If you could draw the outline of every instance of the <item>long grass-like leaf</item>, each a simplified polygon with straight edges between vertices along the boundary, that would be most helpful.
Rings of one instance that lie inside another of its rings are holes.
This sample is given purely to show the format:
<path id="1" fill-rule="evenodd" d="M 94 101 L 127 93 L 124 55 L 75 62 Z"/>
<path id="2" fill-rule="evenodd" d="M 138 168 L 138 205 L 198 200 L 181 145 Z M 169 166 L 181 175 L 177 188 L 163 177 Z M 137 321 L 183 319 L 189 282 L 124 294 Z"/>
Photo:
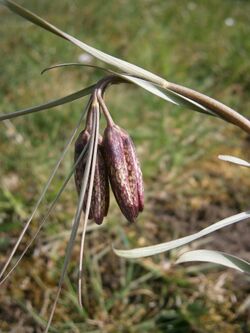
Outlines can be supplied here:
<path id="1" fill-rule="evenodd" d="M 82 307 L 82 292 L 83 260 L 84 244 L 86 231 L 87 223 L 90 209 L 92 196 L 93 186 L 94 182 L 95 170 L 97 154 L 98 141 L 99 131 L 99 105 L 97 104 L 95 112 L 96 121 L 95 136 L 95 140 L 93 153 L 91 165 L 90 177 L 88 190 L 86 208 L 83 224 L 82 229 L 81 244 L 80 248 L 79 265 L 79 270 L 78 291 L 78 298 L 80 307 Z"/>
<path id="2" fill-rule="evenodd" d="M 118 74 L 118 75 L 139 86 L 143 88 L 153 94 L 163 99 L 176 105 L 187 107 L 195 111 L 196 111 L 210 115 L 216 116 L 216 114 L 212 112 L 212 111 L 198 103 L 180 95 L 167 89 L 162 90 L 159 86 L 152 83 L 148 81 L 136 77 L 123 74 Z"/>
<path id="3" fill-rule="evenodd" d="M 115 253 L 119 256 L 127 258 L 138 258 L 145 257 L 157 254 L 171 250 L 189 243 L 227 226 L 250 218 L 250 211 L 246 211 L 232 216 L 224 219 L 205 228 L 198 232 L 191 235 L 174 240 L 168 242 L 146 247 L 139 248 L 128 250 L 123 250 L 113 249 Z"/>
<path id="4" fill-rule="evenodd" d="M 250 263 L 235 256 L 222 252 L 210 250 L 205 250 L 201 249 L 199 250 L 189 251 L 184 253 L 180 256 L 176 262 L 178 264 L 188 262 L 192 262 L 196 261 L 207 262 L 218 264 L 227 267 L 235 269 L 243 273 L 250 273 Z"/>
<path id="5" fill-rule="evenodd" d="M 9 119 L 21 116 L 31 113 L 37 112 L 45 110 L 61 105 L 68 103 L 88 95 L 92 92 L 95 86 L 96 85 L 93 85 L 86 88 L 80 90 L 76 92 L 58 99 L 53 100 L 43 104 L 29 108 L 13 112 L 14 113 L 4 114 L 0 114 L 0 121 L 7 119 Z"/>
<path id="6" fill-rule="evenodd" d="M 98 66 L 79 63 L 65 63 L 61 64 L 57 64 L 44 69 L 41 73 L 43 74 L 47 71 L 58 68 L 76 66 L 90 67 L 92 68 L 99 69 L 118 76 L 123 78 L 129 82 L 134 84 L 165 100 L 174 104 L 189 108 L 195 111 L 203 113 L 210 115 L 217 116 L 217 115 L 207 108 L 198 103 L 180 95 L 177 93 L 167 89 L 161 89 L 158 85 L 154 85 L 154 84 L 148 81 L 129 75 L 118 73 L 114 71 Z"/>
<path id="7" fill-rule="evenodd" d="M 74 37 L 66 33 L 30 11 L 29 11 L 15 3 L 14 1 L 6 0 L 1 0 L 0 3 L 1 3 L 17 14 L 48 31 L 67 40 L 93 56 L 98 59 L 110 65 L 114 66 L 127 73 L 138 76 L 142 77 L 145 79 L 164 85 L 167 82 L 164 79 L 152 73 L 133 64 L 127 62 L 105 53 L 80 41 Z"/>
<path id="8" fill-rule="evenodd" d="M 115 74 L 117 73 L 111 70 L 100 66 L 87 64 L 81 63 L 62 63 L 60 64 L 56 64 L 48 67 L 42 70 L 41 74 L 43 74 L 48 71 L 59 68 L 70 67 L 84 67 L 91 68 L 103 71 L 109 73 Z"/>
<path id="9" fill-rule="evenodd" d="M 0 285 L 4 283 L 13 272 L 20 262 L 34 241 L 38 235 L 43 226 L 48 219 L 56 204 L 67 185 L 73 174 L 77 165 L 79 162 L 84 156 L 88 147 L 88 145 L 85 146 L 85 147 L 74 164 L 69 173 L 65 179 L 63 183 L 56 196 L 50 205 L 40 224 L 37 229 L 37 230 L 17 260 L 13 266 L 4 277 L 1 281 L 0 279 Z"/>
<path id="10" fill-rule="evenodd" d="M 89 106 L 88 102 L 87 106 L 81 116 L 76 126 L 72 132 L 69 139 L 66 144 L 62 153 L 51 173 L 47 182 L 44 187 L 40 196 L 34 208 L 30 217 L 26 223 L 21 233 L 4 266 L 1 270 L 0 275 L 0 280 L 8 267 L 14 255 L 24 236 L 26 232 L 29 227 L 32 220 L 50 185 L 55 175 L 71 144 L 78 130 L 87 110 Z"/>
<path id="11" fill-rule="evenodd" d="M 183 98 L 186 97 L 194 102 L 196 102 L 207 108 L 213 112 L 218 116 L 224 120 L 239 127 L 245 131 L 250 135 L 250 120 L 245 117 L 231 108 L 216 100 L 194 90 L 174 83 L 168 82 L 168 86 L 163 88 L 176 93 Z"/>
<path id="12" fill-rule="evenodd" d="M 191 104 L 193 109 L 201 108 L 200 112 L 204 112 L 204 108 L 207 108 L 209 114 L 214 113 L 223 119 L 239 127 L 248 133 L 250 133 L 250 122 L 249 120 L 232 109 L 217 101 L 193 90 L 167 81 L 159 76 L 152 73 L 135 65 L 105 53 L 86 44 L 59 29 L 33 13 L 18 5 L 14 1 L 8 0 L 0 0 L 1 3 L 17 14 L 50 32 L 71 42 L 96 58 L 129 74 L 158 85 L 162 88 L 177 94 L 175 97 L 182 101 L 186 106 Z"/>
<path id="13" fill-rule="evenodd" d="M 67 246 L 66 251 L 65 257 L 61 274 L 55 299 L 52 308 L 50 315 L 45 331 L 45 333 L 48 333 L 49 328 L 51 324 L 53 318 L 57 303 L 59 298 L 66 272 L 72 252 L 79 225 L 82 212 L 82 209 L 85 196 L 88 182 L 91 164 L 92 157 L 94 146 L 95 137 L 94 132 L 91 136 L 90 141 L 87 158 L 86 165 L 83 178 L 78 204 L 73 224 L 69 241 Z M 96 124 L 95 118 L 93 118 L 93 127 L 95 128 Z"/>
<path id="14" fill-rule="evenodd" d="M 250 168 L 250 163 L 244 160 L 234 156 L 228 155 L 220 155 L 217 157 L 221 160 L 232 163 L 233 164 Z"/>
<path id="15" fill-rule="evenodd" d="M 156 75 L 137 66 L 109 55 L 90 46 L 80 41 L 57 28 L 31 12 L 23 8 L 12 1 L 2 0 L 3 3 L 13 11 L 34 23 L 51 32 L 70 41 L 71 42 L 92 55 L 97 58 L 124 71 L 129 74 L 142 77 L 143 79 L 151 81 L 164 86 L 166 85 L 166 80 Z M 207 111 L 204 112 L 205 108 L 196 103 L 189 102 L 187 98 L 182 97 L 181 95 L 175 96 L 169 92 L 173 97 L 168 97 L 168 94 L 164 98 L 164 93 L 157 92 L 157 88 L 144 84 L 139 81 L 131 79 L 131 81 L 149 91 L 170 102 L 177 104 L 182 100 L 183 100 L 183 105 L 188 106 L 192 106 L 192 109 L 199 110 L 202 112 L 210 114 L 211 112 Z M 176 103 L 175 100 L 179 101 Z"/>
<path id="16" fill-rule="evenodd" d="M 181 95 L 173 91 L 166 89 L 161 89 L 158 85 L 154 85 L 154 84 L 150 82 L 134 76 L 118 73 L 114 71 L 98 66 L 79 63 L 66 63 L 62 64 L 58 64 L 44 69 L 41 73 L 45 73 L 46 71 L 58 68 L 74 66 L 78 66 L 89 67 L 102 70 L 107 72 L 111 74 L 114 74 L 127 80 L 128 82 L 133 83 L 138 86 L 163 99 L 176 105 L 183 106 L 198 112 L 204 113 L 209 115 L 218 116 L 213 112 L 207 108 L 196 102 L 189 99 L 189 98 L 181 96 Z"/>
<path id="17" fill-rule="evenodd" d="M 94 65 L 85 64 L 79 63 L 65 63 L 63 64 L 57 64 L 44 69 L 41 73 L 45 73 L 46 71 L 54 69 L 63 67 L 78 66 L 89 67 L 102 70 L 108 72 L 106 73 L 114 74 L 125 79 L 130 82 L 165 100 L 172 103 L 176 105 L 182 106 L 198 112 L 217 117 L 222 117 L 218 114 L 207 107 L 198 102 L 169 89 L 164 89 L 157 85 L 149 81 L 133 76 L 119 73 L 106 68 Z"/>

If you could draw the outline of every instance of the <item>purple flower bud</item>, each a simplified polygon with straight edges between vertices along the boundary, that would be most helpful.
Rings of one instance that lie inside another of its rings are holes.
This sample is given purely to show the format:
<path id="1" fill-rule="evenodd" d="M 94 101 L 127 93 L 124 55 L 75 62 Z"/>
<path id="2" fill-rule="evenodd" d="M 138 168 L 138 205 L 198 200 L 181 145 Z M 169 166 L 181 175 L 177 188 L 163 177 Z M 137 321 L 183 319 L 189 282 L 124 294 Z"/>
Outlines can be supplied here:
<path id="1" fill-rule="evenodd" d="M 104 154 L 105 160 L 109 174 L 109 177 L 112 189 L 118 204 L 122 212 L 128 221 L 133 222 L 141 211 L 143 210 L 144 204 L 144 193 L 142 175 L 139 163 L 133 143 L 127 132 L 126 132 L 116 125 L 110 124 L 105 130 L 103 140 Z"/>
<path id="2" fill-rule="evenodd" d="M 105 162 L 103 156 L 101 142 L 102 139 L 100 137 L 98 146 L 96 163 L 93 188 L 90 208 L 89 215 L 88 219 L 92 219 L 98 224 L 102 224 L 103 218 L 107 215 L 109 207 L 109 190 L 108 175 Z M 87 130 L 83 130 L 79 135 L 75 143 L 75 163 L 80 155 L 82 151 L 88 142 L 90 138 L 90 136 Z M 75 181 L 76 187 L 78 194 L 80 194 L 81 186 L 86 164 L 85 156 L 84 155 L 76 167 L 75 174 Z M 85 212 L 86 206 L 86 198 L 85 196 L 83 207 L 83 211 Z"/>

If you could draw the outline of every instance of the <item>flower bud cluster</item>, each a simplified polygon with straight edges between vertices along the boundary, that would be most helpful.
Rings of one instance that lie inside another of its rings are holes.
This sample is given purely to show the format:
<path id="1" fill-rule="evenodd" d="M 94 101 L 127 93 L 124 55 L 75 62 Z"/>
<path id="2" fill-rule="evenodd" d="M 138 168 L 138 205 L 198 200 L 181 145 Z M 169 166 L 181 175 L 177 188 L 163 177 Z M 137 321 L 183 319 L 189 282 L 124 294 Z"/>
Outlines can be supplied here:
<path id="1" fill-rule="evenodd" d="M 142 212 L 144 205 L 144 194 L 142 174 L 134 145 L 128 133 L 115 124 L 112 119 L 103 101 L 99 94 L 100 108 L 103 112 L 107 120 L 107 126 L 104 131 L 103 138 L 99 135 L 95 172 L 91 201 L 90 210 L 88 218 L 94 220 L 97 224 L 101 224 L 109 209 L 109 182 L 119 207 L 121 211 L 128 221 L 134 222 L 140 212 Z M 82 151 L 89 142 L 90 138 L 91 126 L 87 123 L 86 128 L 79 135 L 75 143 L 75 161 L 77 161 Z M 78 194 L 80 193 L 83 176 L 86 165 L 86 161 L 83 157 L 76 166 L 75 175 L 75 181 Z M 86 197 L 83 203 L 83 212 L 86 208 Z M 91 112 L 91 105 L 88 111 Z"/>
<path id="2" fill-rule="evenodd" d="M 95 173 L 93 189 L 90 209 L 88 218 L 94 220 L 98 224 L 102 224 L 103 218 L 107 215 L 109 207 L 109 186 L 107 169 L 104 161 L 102 143 L 102 138 L 100 137 L 98 145 L 97 156 L 95 168 Z M 75 143 L 75 162 L 77 161 L 81 153 L 89 141 L 90 135 L 87 129 L 84 129 L 79 135 Z M 75 171 L 75 181 L 76 187 L 78 194 L 80 194 L 81 186 L 86 164 L 84 157 L 78 162 Z M 83 212 L 86 208 L 86 197 L 83 204 Z M 88 186 L 87 189 L 88 192 Z"/>

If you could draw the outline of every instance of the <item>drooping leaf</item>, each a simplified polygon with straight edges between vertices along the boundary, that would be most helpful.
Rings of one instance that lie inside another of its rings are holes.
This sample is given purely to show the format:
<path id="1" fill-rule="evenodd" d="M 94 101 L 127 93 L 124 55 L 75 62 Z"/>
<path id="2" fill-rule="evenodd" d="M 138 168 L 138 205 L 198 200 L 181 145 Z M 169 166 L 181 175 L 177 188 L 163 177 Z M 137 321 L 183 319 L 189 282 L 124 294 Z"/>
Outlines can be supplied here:
<path id="1" fill-rule="evenodd" d="M 93 153 L 97 146 L 95 146 L 96 126 L 96 119 L 97 118 L 93 117 L 93 128 L 95 128 L 94 133 L 91 133 L 90 141 L 88 150 L 87 155 L 86 165 L 82 182 L 80 194 L 77 208 L 72 227 L 69 241 L 67 245 L 63 266 L 58 286 L 57 292 L 55 298 L 49 318 L 46 328 L 45 333 L 48 333 L 54 314 L 56 307 L 61 291 L 65 276 L 67 269 L 71 256 L 75 240 L 79 226 L 82 212 L 82 209 L 86 193 L 88 183 Z"/>
<path id="2" fill-rule="evenodd" d="M 232 216 L 224 219 L 209 226 L 194 234 L 164 243 L 161 243 L 156 245 L 144 247 L 128 250 L 120 250 L 113 248 L 114 252 L 119 256 L 127 258 L 140 258 L 149 256 L 165 252 L 187 244 L 191 242 L 207 235 L 213 232 L 235 223 L 237 223 L 250 218 L 250 211 L 246 211 Z"/>
<path id="3" fill-rule="evenodd" d="M 216 116 L 212 111 L 193 101 L 185 97 L 183 97 L 178 94 L 167 89 L 160 89 L 159 86 L 155 85 L 152 83 L 143 79 L 127 75 L 122 74 L 118 75 L 120 76 L 128 80 L 128 81 L 132 82 L 148 91 L 157 96 L 163 99 L 176 105 L 184 106 L 196 111 L 207 114 L 211 115 Z"/>
<path id="4" fill-rule="evenodd" d="M 108 72 L 108 73 L 116 75 L 125 79 L 129 82 L 133 83 L 138 86 L 163 99 L 176 105 L 183 106 L 196 111 L 210 115 L 217 116 L 212 111 L 203 106 L 198 103 L 191 100 L 186 97 L 183 97 L 178 94 L 167 89 L 164 90 L 148 81 L 129 75 L 122 74 L 99 66 L 85 64 L 77 63 L 67 63 L 61 64 L 54 65 L 44 69 L 41 73 L 45 73 L 46 71 L 51 70 L 57 68 L 73 66 L 77 66 L 90 67 Z"/>
<path id="5" fill-rule="evenodd" d="M 228 155 L 220 155 L 217 157 L 221 160 L 232 163 L 232 164 L 236 164 L 240 166 L 249 167 L 250 167 L 250 163 L 244 160 L 234 156 Z"/>
<path id="6" fill-rule="evenodd" d="M 135 65 L 105 53 L 88 45 L 89 44 L 84 43 L 72 36 L 66 33 L 30 11 L 24 8 L 17 4 L 13 1 L 7 0 L 1 0 L 0 2 L 14 12 L 19 15 L 50 32 L 69 41 L 83 50 L 96 58 L 125 72 L 134 75 L 139 76 L 162 85 L 166 84 L 166 80 L 150 72 Z"/>
<path id="7" fill-rule="evenodd" d="M 180 256 L 176 262 L 178 264 L 188 262 L 192 262 L 196 261 L 207 262 L 218 264 L 227 267 L 235 269 L 243 273 L 249 273 L 250 275 L 250 263 L 244 260 L 232 255 L 222 252 L 210 250 L 205 250 L 201 249 L 199 250 L 189 251 L 184 253 Z"/>
<path id="8" fill-rule="evenodd" d="M 107 69 L 103 67 L 93 65 L 78 63 L 65 63 L 63 64 L 57 64 L 46 68 L 41 72 L 42 74 L 49 70 L 57 68 L 73 66 L 77 66 L 90 67 L 102 70 L 115 75 L 119 76 L 136 85 L 165 100 L 174 104 L 186 107 L 196 111 L 210 115 L 217 116 L 217 115 L 207 108 L 196 102 L 195 102 L 172 91 L 167 89 L 161 89 L 158 85 L 154 85 L 154 84 L 146 80 L 136 77 L 129 75 L 118 73 L 114 71 Z"/>
<path id="9" fill-rule="evenodd" d="M 214 113 L 221 118 L 239 127 L 248 133 L 250 133 L 250 122 L 249 120 L 232 109 L 217 101 L 193 90 L 167 81 L 159 76 L 152 73 L 135 65 L 105 53 L 88 45 L 80 41 L 74 37 L 64 32 L 46 21 L 33 13 L 18 5 L 14 1 L 8 0 L 0 0 L 1 3 L 17 14 L 50 32 L 71 42 L 96 58 L 112 66 L 113 66 L 126 73 L 158 85 L 162 88 L 177 94 L 175 97 L 182 101 L 184 105 L 192 105 L 192 109 L 200 109 L 200 112 L 204 112 L 204 107 L 208 112 L 209 114 Z"/>
<path id="10" fill-rule="evenodd" d="M 19 237 L 8 258 L 4 266 L 1 270 L 0 275 L 0 280 L 8 267 L 12 259 L 15 254 L 17 249 L 20 244 L 34 217 L 52 181 L 55 175 L 71 144 L 81 124 L 89 105 L 88 103 L 87 106 L 84 111 L 81 115 L 79 120 L 76 126 L 72 132 L 69 139 L 66 144 L 62 153 L 51 173 L 47 182 L 44 187 L 40 196 L 34 208 L 30 217 L 26 223 Z"/>
<path id="11" fill-rule="evenodd" d="M 81 63 L 62 63 L 60 64 L 56 64 L 48 67 L 42 70 L 41 74 L 43 74 L 48 71 L 59 68 L 68 67 L 87 67 L 95 69 L 104 71 L 110 73 L 115 74 L 117 73 L 109 69 L 99 66 L 87 64 Z"/>
<path id="12" fill-rule="evenodd" d="M 98 146 L 99 128 L 99 105 L 98 103 L 94 115 L 96 119 L 95 124 L 96 125 L 95 130 L 94 146 L 93 151 L 89 176 L 89 183 L 86 204 L 86 209 L 84 217 L 84 219 L 81 232 L 81 243 L 80 248 L 79 263 L 78 284 L 78 298 L 79 304 L 81 308 L 83 307 L 82 302 L 82 290 L 83 260 L 84 244 L 87 225 L 89 214 L 91 204 L 94 181 L 96 165 L 97 151 Z"/>
<path id="13" fill-rule="evenodd" d="M 231 108 L 220 102 L 199 92 L 189 88 L 170 82 L 168 82 L 168 86 L 163 88 L 179 94 L 182 98 L 186 97 L 194 102 L 196 102 L 206 108 L 212 111 L 216 115 L 225 121 L 226 121 L 239 127 L 245 131 L 250 135 L 250 120 L 245 117 Z"/>
<path id="14" fill-rule="evenodd" d="M 68 103 L 88 95 L 92 92 L 95 86 L 96 85 L 93 85 L 86 88 L 80 90 L 76 92 L 58 99 L 53 100 L 40 105 L 25 109 L 6 114 L 0 114 L 0 121 L 17 117 L 31 113 L 37 112 L 45 110 L 61 105 Z"/>
<path id="15" fill-rule="evenodd" d="M 42 228 L 45 223 L 48 219 L 55 206 L 66 187 L 74 172 L 76 167 L 79 162 L 84 156 L 88 147 L 87 144 L 85 147 L 74 164 L 69 173 L 66 177 L 64 181 L 54 199 L 51 203 L 47 211 L 37 229 L 35 233 L 32 237 L 31 239 L 25 247 L 25 248 L 19 256 L 17 260 L 10 270 L 8 272 L 0 281 L 0 285 L 4 283 L 13 272 L 20 262 L 38 235 Z M 14 254 L 13 254 L 8 262 L 9 263 L 12 258 Z M 4 273 L 7 268 L 7 266 L 1 275 Z"/>

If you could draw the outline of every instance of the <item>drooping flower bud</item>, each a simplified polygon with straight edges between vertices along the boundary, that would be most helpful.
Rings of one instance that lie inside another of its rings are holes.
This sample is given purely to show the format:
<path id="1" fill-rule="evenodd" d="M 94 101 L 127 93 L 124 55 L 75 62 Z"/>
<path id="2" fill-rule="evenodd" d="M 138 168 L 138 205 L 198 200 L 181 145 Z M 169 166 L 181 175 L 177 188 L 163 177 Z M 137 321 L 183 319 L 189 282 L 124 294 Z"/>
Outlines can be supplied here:
<path id="1" fill-rule="evenodd" d="M 93 219 L 97 224 L 102 224 L 103 218 L 107 215 L 109 207 L 109 190 L 108 175 L 102 152 L 102 147 L 101 143 L 102 137 L 99 138 L 95 171 L 93 188 L 91 202 L 89 214 L 89 219 Z M 90 138 L 90 136 L 87 130 L 83 130 L 79 135 L 75 143 L 75 163 L 88 142 Z M 75 169 L 75 181 L 76 187 L 78 194 L 80 194 L 81 186 L 86 164 L 84 157 L 82 157 Z M 83 211 L 85 212 L 86 206 L 87 201 L 85 196 L 83 207 Z M 89 183 L 87 189 L 88 192 Z"/>
<path id="2" fill-rule="evenodd" d="M 109 124 L 104 131 L 103 143 L 104 151 L 104 155 L 107 166 L 110 181 L 112 189 L 118 204 L 122 212 L 128 221 L 133 222 L 141 211 L 143 210 L 144 202 L 144 193 L 142 175 L 139 163 L 133 143 L 127 132 L 123 130 L 118 126 L 113 124 Z"/>

